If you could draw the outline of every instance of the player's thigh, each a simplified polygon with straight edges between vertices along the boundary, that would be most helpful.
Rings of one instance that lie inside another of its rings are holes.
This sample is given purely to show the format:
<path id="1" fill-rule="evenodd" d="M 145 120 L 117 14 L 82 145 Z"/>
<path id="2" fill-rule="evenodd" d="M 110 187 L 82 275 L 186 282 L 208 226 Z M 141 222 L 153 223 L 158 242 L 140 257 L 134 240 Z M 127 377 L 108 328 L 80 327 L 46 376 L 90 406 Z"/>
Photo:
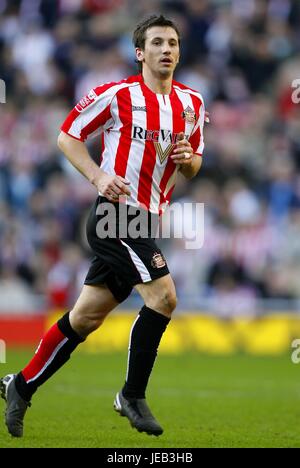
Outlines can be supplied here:
<path id="1" fill-rule="evenodd" d="M 100 284 L 98 285 L 84 285 L 80 294 L 71 312 L 71 316 L 79 316 L 84 317 L 95 320 L 104 318 L 108 313 L 116 307 L 119 303 L 115 298 L 109 288 L 104 284 Z"/>
<path id="2" fill-rule="evenodd" d="M 145 305 L 165 315 L 170 316 L 173 310 L 175 309 L 177 301 L 176 294 L 176 289 L 172 278 L 170 274 L 168 274 L 160 278 L 156 279 L 149 282 L 137 284 L 134 286 L 143 299 L 145 303 Z"/>

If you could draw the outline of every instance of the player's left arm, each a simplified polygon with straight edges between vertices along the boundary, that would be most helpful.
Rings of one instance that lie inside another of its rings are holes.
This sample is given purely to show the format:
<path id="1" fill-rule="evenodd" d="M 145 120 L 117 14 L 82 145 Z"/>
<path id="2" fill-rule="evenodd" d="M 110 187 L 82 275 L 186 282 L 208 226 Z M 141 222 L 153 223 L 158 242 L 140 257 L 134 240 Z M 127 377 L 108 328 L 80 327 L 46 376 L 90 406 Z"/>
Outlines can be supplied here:
<path id="1" fill-rule="evenodd" d="M 183 132 L 178 135 L 176 146 L 171 157 L 175 164 L 179 164 L 179 171 L 188 179 L 193 178 L 200 170 L 202 163 L 202 154 L 204 146 L 203 137 L 203 133 L 204 121 L 209 123 L 209 113 L 205 110 L 203 105 L 201 108 L 199 119 L 189 142 L 186 138 Z"/>
<path id="2" fill-rule="evenodd" d="M 179 171 L 188 179 L 193 178 L 199 171 L 201 167 L 202 162 L 202 158 L 199 154 L 194 154 L 193 149 L 189 141 L 185 138 L 183 134 L 180 134 L 179 138 L 182 138 L 177 141 L 175 150 L 172 152 L 174 153 L 171 157 L 174 163 L 180 165 Z"/>

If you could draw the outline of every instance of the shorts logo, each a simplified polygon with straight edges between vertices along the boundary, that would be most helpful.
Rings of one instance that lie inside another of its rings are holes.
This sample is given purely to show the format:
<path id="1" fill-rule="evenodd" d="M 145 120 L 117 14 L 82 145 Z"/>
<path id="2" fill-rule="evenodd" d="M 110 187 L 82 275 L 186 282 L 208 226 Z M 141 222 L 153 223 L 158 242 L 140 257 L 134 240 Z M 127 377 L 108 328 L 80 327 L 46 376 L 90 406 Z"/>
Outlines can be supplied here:
<path id="1" fill-rule="evenodd" d="M 152 258 L 151 262 L 151 266 L 154 268 L 158 268 L 156 269 L 163 268 L 166 264 L 166 262 L 162 254 L 158 253 L 155 253 Z"/>
<path id="2" fill-rule="evenodd" d="M 183 119 L 190 123 L 194 123 L 196 120 L 196 114 L 194 110 L 189 106 L 181 113 Z"/>
<path id="3" fill-rule="evenodd" d="M 97 97 L 97 96 L 94 90 L 93 89 L 84 97 L 83 97 L 75 107 L 78 112 L 82 112 L 87 107 L 94 102 Z"/>

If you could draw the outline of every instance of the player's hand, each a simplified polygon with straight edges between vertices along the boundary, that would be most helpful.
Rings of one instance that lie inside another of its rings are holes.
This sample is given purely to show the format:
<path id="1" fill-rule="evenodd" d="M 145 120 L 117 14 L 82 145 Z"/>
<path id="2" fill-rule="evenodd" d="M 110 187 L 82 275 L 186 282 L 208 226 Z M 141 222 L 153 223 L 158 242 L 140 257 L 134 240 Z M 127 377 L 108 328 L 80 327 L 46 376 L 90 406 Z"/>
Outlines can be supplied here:
<path id="1" fill-rule="evenodd" d="M 207 111 L 205 111 L 204 121 L 207 123 L 210 123 L 210 113 Z"/>
<path id="2" fill-rule="evenodd" d="M 106 174 L 101 177 L 97 186 L 98 189 L 109 201 L 116 202 L 118 201 L 120 196 L 128 195 L 128 196 L 132 195 L 127 185 L 130 185 L 130 182 L 122 177 L 117 175 L 113 176 Z"/>
<path id="3" fill-rule="evenodd" d="M 178 136 L 176 147 L 173 152 L 174 154 L 170 156 L 170 157 L 176 165 L 177 164 L 184 165 L 190 165 L 193 159 L 193 150 L 191 145 L 185 137 L 183 132 L 181 132 Z"/>

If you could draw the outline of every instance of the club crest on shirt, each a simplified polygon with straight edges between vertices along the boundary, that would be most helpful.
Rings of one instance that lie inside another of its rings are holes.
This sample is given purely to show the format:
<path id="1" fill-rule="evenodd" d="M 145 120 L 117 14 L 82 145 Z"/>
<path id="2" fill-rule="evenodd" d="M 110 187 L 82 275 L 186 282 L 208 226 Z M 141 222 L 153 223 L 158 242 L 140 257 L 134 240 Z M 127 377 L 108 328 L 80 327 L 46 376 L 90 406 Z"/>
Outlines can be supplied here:
<path id="1" fill-rule="evenodd" d="M 94 102 L 97 97 L 97 96 L 96 92 L 92 89 L 86 96 L 81 99 L 75 107 L 78 112 L 82 112 L 87 107 Z"/>
<path id="2" fill-rule="evenodd" d="M 166 264 L 166 262 L 162 254 L 157 252 L 155 252 L 153 256 L 151 262 L 151 266 L 154 268 L 158 268 L 156 269 L 163 268 Z"/>
<path id="3" fill-rule="evenodd" d="M 196 120 L 196 114 L 194 110 L 189 106 L 181 113 L 183 119 L 190 123 L 194 123 Z"/>

